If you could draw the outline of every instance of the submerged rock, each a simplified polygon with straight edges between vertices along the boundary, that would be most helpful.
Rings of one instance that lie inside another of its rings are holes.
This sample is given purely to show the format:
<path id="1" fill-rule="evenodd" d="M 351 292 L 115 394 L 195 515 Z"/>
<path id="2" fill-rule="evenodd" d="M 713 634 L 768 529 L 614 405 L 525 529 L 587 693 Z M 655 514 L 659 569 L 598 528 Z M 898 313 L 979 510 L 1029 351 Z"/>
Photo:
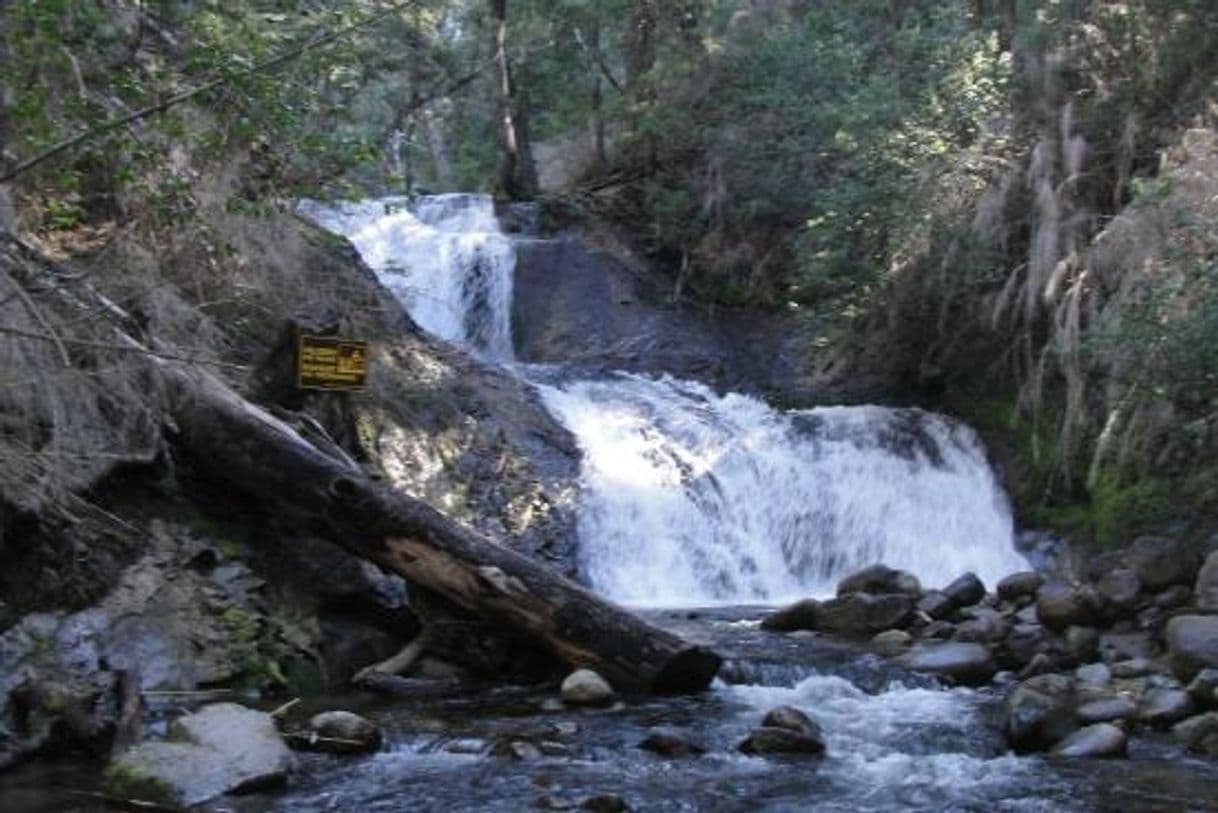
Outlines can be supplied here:
<path id="1" fill-rule="evenodd" d="M 961 642 L 950 642 L 939 644 L 925 644 L 911 651 L 900 659 L 900 663 L 911 670 L 931 673 L 965 685 L 979 685 L 988 682 L 996 672 L 997 668 L 990 650 L 981 644 Z"/>
<path id="2" fill-rule="evenodd" d="M 564 702 L 575 705 L 596 705 L 606 703 L 613 698 L 614 692 L 611 686 L 604 678 L 594 671 L 585 669 L 581 669 L 573 672 L 566 677 L 561 685 L 561 695 Z"/>
<path id="3" fill-rule="evenodd" d="M 1051 752 L 1054 756 L 1077 758 L 1112 757 L 1125 755 L 1128 738 L 1126 733 L 1120 728 L 1109 723 L 1098 723 L 1081 729 L 1068 736 L 1052 748 Z"/>
<path id="4" fill-rule="evenodd" d="M 375 751 L 381 747 L 382 735 L 376 724 L 356 714 L 345 711 L 330 711 L 317 714 L 309 720 L 308 726 L 310 733 L 316 737 L 306 742 L 309 748 L 336 753 L 359 753 Z"/>
<path id="5" fill-rule="evenodd" d="M 646 750 L 667 757 L 681 757 L 701 755 L 707 751 L 704 747 L 688 739 L 681 733 L 666 729 L 654 729 L 638 745 L 639 749 Z"/>
<path id="6" fill-rule="evenodd" d="M 169 741 L 144 743 L 131 749 L 107 768 L 105 780 L 108 792 L 121 797 L 145 800 L 169 806 L 192 806 L 229 792 L 260 788 L 284 782 L 293 762 L 292 755 L 280 736 L 270 715 L 230 703 L 210 705 L 180 719 L 172 726 Z"/>

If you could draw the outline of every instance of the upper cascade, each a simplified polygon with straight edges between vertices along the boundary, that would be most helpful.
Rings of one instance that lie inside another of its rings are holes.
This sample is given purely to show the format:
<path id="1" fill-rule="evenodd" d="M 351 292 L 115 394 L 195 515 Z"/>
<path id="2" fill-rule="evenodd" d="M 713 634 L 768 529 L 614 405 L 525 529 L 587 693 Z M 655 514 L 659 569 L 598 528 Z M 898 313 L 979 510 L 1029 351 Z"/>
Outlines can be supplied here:
<path id="1" fill-rule="evenodd" d="M 830 592 L 839 578 L 865 565 L 881 563 L 911 571 L 928 586 L 939 586 L 971 570 L 990 583 L 1028 565 L 1014 550 L 1013 520 L 1006 498 L 973 431 L 960 423 L 927 412 L 864 406 L 781 412 L 754 398 L 736 394 L 720 395 L 698 383 L 617 373 L 592 380 L 570 380 L 561 369 L 515 367 L 533 380 L 547 408 L 574 433 L 583 452 L 579 552 L 582 575 L 596 590 L 623 602 L 663 606 L 781 601 Z M 396 198 L 332 205 L 304 202 L 300 209 L 325 227 L 348 238 L 424 329 L 502 363 L 513 361 L 511 328 L 514 246 L 499 226 L 490 196 L 451 194 L 409 200 Z"/>
<path id="2" fill-rule="evenodd" d="M 382 283 L 400 299 L 419 326 L 438 337 L 471 348 L 484 357 L 507 362 L 513 358 L 510 318 L 515 252 L 509 238 L 501 232 L 490 195 L 446 194 L 414 199 L 398 197 L 330 204 L 304 200 L 299 210 L 328 230 L 349 238 Z"/>

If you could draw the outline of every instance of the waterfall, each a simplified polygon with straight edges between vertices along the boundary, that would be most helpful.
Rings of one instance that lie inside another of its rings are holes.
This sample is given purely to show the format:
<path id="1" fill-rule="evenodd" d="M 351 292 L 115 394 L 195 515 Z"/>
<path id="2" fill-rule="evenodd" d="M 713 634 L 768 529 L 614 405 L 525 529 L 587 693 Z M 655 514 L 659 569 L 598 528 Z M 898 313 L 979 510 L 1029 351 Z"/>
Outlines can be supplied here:
<path id="1" fill-rule="evenodd" d="M 492 199 L 486 195 L 448 194 L 409 200 L 401 197 L 327 205 L 312 201 L 301 202 L 300 211 L 327 229 L 348 238 L 381 281 L 401 301 L 418 324 L 434 336 L 466 346 L 487 357 L 505 361 L 513 358 L 510 319 L 515 252 L 509 239 L 500 231 Z"/>
<path id="2" fill-rule="evenodd" d="M 1011 511 L 974 432 L 957 422 L 927 412 L 876 407 L 834 407 L 782 412 L 743 394 L 720 395 L 695 382 L 617 373 L 590 380 L 565 380 L 563 374 L 515 365 L 513 370 L 532 378 L 547 408 L 574 433 L 582 450 L 583 495 L 578 526 L 581 571 L 594 589 L 623 602 L 656 605 L 775 602 L 829 592 L 843 575 L 876 561 L 911 571 L 929 587 L 941 586 L 970 569 L 989 583 L 1028 566 L 1014 549 Z M 308 203 L 303 208 L 322 225 L 348 237 L 425 330 L 507 364 L 513 359 L 510 328 L 513 248 L 496 223 L 489 196 L 442 195 L 413 202 L 394 199 L 330 206 Z"/>

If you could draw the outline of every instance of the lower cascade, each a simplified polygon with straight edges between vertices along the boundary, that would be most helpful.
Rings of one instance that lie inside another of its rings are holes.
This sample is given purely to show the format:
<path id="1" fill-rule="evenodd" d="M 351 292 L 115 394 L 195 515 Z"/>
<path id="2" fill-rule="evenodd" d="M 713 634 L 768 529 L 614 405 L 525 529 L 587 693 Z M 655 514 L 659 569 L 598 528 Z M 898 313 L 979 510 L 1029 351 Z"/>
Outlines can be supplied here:
<path id="1" fill-rule="evenodd" d="M 990 583 L 1027 565 L 1013 548 L 1013 516 L 974 433 L 962 424 L 922 411 L 863 406 L 779 412 L 757 399 L 737 394 L 720 395 L 696 382 L 619 373 L 591 380 L 565 380 L 561 373 L 519 365 L 514 369 L 535 381 L 546 407 L 574 433 L 581 448 L 584 491 L 578 525 L 581 574 L 597 591 L 622 602 L 655 606 L 776 602 L 829 592 L 840 577 L 875 561 L 912 572 L 928 585 L 940 585 L 969 570 Z M 307 201 L 301 209 L 327 228 L 350 238 L 367 262 L 426 330 L 506 365 L 513 361 L 510 324 L 514 248 L 499 228 L 490 196 L 454 194 L 408 200 L 395 198 L 329 206 Z"/>

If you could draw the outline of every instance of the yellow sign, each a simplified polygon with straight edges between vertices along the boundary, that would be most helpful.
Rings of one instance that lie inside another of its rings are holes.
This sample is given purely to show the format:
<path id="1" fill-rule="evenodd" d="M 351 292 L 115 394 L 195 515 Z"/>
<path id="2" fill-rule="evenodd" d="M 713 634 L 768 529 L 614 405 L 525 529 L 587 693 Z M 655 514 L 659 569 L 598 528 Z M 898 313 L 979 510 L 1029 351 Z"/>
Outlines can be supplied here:
<path id="1" fill-rule="evenodd" d="M 335 390 L 360 390 L 365 389 L 368 363 L 368 344 L 361 341 L 331 337 L 302 334 L 299 338 L 297 358 L 298 387 L 302 389 Z"/>

